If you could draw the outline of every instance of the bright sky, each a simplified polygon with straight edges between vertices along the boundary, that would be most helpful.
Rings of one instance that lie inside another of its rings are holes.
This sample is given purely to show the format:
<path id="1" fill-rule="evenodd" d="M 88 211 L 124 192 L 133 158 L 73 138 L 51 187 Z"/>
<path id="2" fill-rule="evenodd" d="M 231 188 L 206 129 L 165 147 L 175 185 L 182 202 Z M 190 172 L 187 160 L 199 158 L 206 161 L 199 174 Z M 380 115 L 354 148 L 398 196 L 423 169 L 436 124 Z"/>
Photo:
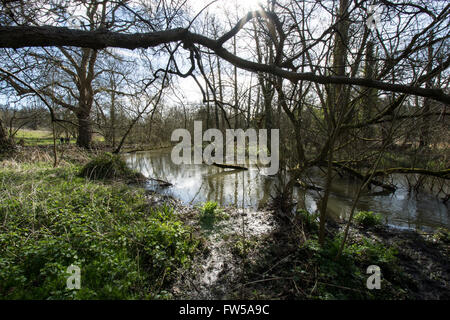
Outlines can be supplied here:
<path id="1" fill-rule="evenodd" d="M 239 6 L 242 11 L 240 12 L 250 11 L 258 9 L 258 3 L 264 3 L 263 1 L 259 0 L 218 0 L 208 7 L 210 12 L 223 12 L 224 8 L 233 8 L 235 3 Z M 212 0 L 193 0 L 189 2 L 191 3 L 193 9 L 198 12 L 208 4 L 214 1 Z"/>
<path id="2" fill-rule="evenodd" d="M 206 6 L 211 3 L 212 3 L 202 14 L 208 13 L 215 15 L 222 20 L 225 20 L 228 11 L 237 7 L 236 12 L 230 12 L 234 17 L 235 14 L 239 18 L 243 17 L 247 12 L 259 9 L 259 4 L 265 2 L 260 0 L 218 0 L 214 2 L 213 0 L 192 0 L 189 2 L 195 14 L 201 11 Z M 189 103 L 198 102 L 202 100 L 201 92 L 194 80 L 191 77 L 179 79 L 179 88 L 183 92 L 187 102 Z M 249 81 L 249 75 L 239 75 L 239 79 Z M 205 83 L 202 78 L 202 77 L 198 77 L 199 82 L 205 87 Z M 240 69 L 238 72 L 242 72 Z"/>

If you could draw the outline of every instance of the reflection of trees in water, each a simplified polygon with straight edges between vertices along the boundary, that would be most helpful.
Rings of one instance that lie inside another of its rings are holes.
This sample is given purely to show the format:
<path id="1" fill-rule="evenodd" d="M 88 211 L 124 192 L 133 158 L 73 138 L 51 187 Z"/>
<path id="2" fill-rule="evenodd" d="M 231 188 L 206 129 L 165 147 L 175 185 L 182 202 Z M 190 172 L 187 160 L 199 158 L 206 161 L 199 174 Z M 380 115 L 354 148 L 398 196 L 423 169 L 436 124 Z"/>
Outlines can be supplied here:
<path id="1" fill-rule="evenodd" d="M 201 190 L 203 189 L 204 183 L 205 182 L 203 179 L 201 184 L 197 190 L 197 191 L 192 198 L 189 203 L 191 204 L 199 200 L 198 198 L 201 198 Z M 205 199 L 209 199 L 208 197 Z"/>
<path id="2" fill-rule="evenodd" d="M 239 193 L 238 188 L 238 175 L 237 173 L 234 177 L 234 203 L 237 207 L 238 205 L 238 191 Z"/>
<path id="3" fill-rule="evenodd" d="M 213 179 L 209 176 L 205 179 L 207 179 L 208 185 L 208 191 L 206 199 L 211 200 L 215 200 L 213 201 L 217 202 L 217 194 L 216 190 L 217 182 L 219 179 Z M 213 185 L 216 184 L 216 186 Z"/>
<path id="4" fill-rule="evenodd" d="M 255 182 L 259 180 L 257 176 L 256 176 L 252 178 L 252 174 L 254 174 L 251 169 L 243 173 L 246 174 L 246 178 L 247 186 L 245 189 L 247 190 L 247 198 L 246 196 L 247 201 L 246 205 L 249 206 L 259 205 L 259 200 L 261 199 L 259 189 L 255 183 Z"/>
<path id="5" fill-rule="evenodd" d="M 151 177 L 168 181 L 176 185 L 166 191 L 188 203 L 195 197 L 195 202 L 208 200 L 217 202 L 222 205 L 235 205 L 240 207 L 243 201 L 246 207 L 259 207 L 267 205 L 275 191 L 275 186 L 280 184 L 279 177 L 266 177 L 251 169 L 246 171 L 224 170 L 212 166 L 200 165 L 177 165 L 172 162 L 169 153 L 143 153 L 127 155 L 126 159 L 128 164 L 135 169 Z M 423 227 L 449 226 L 450 221 L 447 207 L 430 196 L 422 194 L 417 197 L 407 193 L 406 189 L 400 188 L 395 195 L 385 196 L 363 196 L 358 204 L 357 210 L 372 211 L 383 214 L 385 218 L 392 224 L 410 228 Z M 351 204 L 355 183 L 354 181 L 337 178 L 332 189 L 333 195 L 329 203 L 330 214 L 335 210 L 337 214 L 342 210 L 347 210 Z M 308 191 L 298 188 L 294 188 L 293 192 L 298 203 L 297 208 L 307 208 L 309 199 L 319 204 L 319 195 L 314 191 Z M 322 178 L 319 172 L 308 172 L 308 176 L 304 178 L 308 184 L 321 186 Z M 194 179 L 199 183 L 189 184 L 188 188 L 177 189 L 177 185 Z M 398 177 L 393 180 L 391 176 L 391 182 L 407 185 L 406 181 Z"/>

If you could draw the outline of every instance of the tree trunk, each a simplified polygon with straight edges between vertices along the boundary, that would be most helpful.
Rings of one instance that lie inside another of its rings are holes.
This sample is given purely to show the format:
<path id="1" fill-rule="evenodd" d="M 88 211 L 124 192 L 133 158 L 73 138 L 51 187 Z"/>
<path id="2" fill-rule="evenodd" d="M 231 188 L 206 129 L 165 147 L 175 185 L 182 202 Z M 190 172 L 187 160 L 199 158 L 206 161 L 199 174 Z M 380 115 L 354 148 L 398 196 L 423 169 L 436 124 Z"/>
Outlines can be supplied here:
<path id="1" fill-rule="evenodd" d="M 110 85 L 113 90 L 111 93 L 111 97 L 110 116 L 110 131 L 112 147 L 114 149 L 116 145 L 116 126 L 115 97 L 115 93 L 116 87 L 114 82 L 111 78 Z"/>
<path id="2" fill-rule="evenodd" d="M 10 140 L 9 140 L 5 130 L 4 129 L 1 119 L 0 120 L 0 153 L 4 151 L 9 150 L 12 146 L 12 144 Z"/>
<path id="3" fill-rule="evenodd" d="M 367 88 L 366 94 L 363 99 L 363 117 L 364 121 L 368 121 L 372 118 L 373 113 L 376 109 L 377 97 L 377 90 L 373 88 Z M 366 52 L 365 73 L 365 78 L 370 79 L 374 79 L 375 70 L 374 43 L 371 39 L 367 44 Z M 373 127 L 369 125 L 364 130 L 365 136 L 368 138 L 373 138 L 374 134 Z"/>
<path id="4" fill-rule="evenodd" d="M 206 91 L 207 103 L 206 101 L 207 105 L 206 104 L 207 109 L 206 124 L 206 129 L 207 131 L 210 127 L 210 106 L 209 97 L 208 86 L 206 86 Z"/>
<path id="5" fill-rule="evenodd" d="M 7 135 L 5 129 L 3 128 L 3 124 L 1 118 L 0 121 L 0 143 L 4 142 L 7 138 Z"/>
<path id="6" fill-rule="evenodd" d="M 90 112 L 79 112 L 78 114 L 77 112 L 78 127 L 78 131 L 77 144 L 78 146 L 83 148 L 90 149 L 91 145 L 92 136 L 91 123 L 89 117 Z"/>
<path id="7" fill-rule="evenodd" d="M 339 137 L 340 133 L 339 128 L 342 122 L 343 115 L 347 112 L 349 96 L 345 87 L 341 84 L 337 84 L 330 87 L 329 94 L 327 97 L 327 107 L 330 118 L 327 119 L 327 123 L 329 138 L 328 147 L 326 144 L 323 150 L 327 152 L 327 172 L 325 190 L 320 205 L 319 232 L 319 243 L 323 247 L 325 239 L 325 227 L 327 216 L 327 208 L 329 195 L 333 177 L 332 174 L 332 164 L 334 155 L 333 150 L 336 142 L 339 138 L 346 139 L 343 136 Z M 346 73 L 347 53 L 349 24 L 348 19 L 348 14 L 349 0 L 340 0 L 339 4 L 338 19 L 340 20 L 337 26 L 337 31 L 335 35 L 335 46 L 333 49 L 333 66 L 332 64 L 333 75 L 344 77 Z"/>
<path id="8" fill-rule="evenodd" d="M 426 116 L 422 118 L 419 143 L 421 148 L 425 148 L 429 146 L 430 119 Z M 429 44 L 428 49 L 428 59 L 427 72 L 430 73 L 433 68 L 433 46 Z M 430 112 L 431 106 L 431 99 L 425 98 L 423 103 L 423 107 L 422 114 L 426 114 Z M 425 88 L 429 89 L 432 88 L 432 80 L 431 78 L 425 83 Z"/>
<path id="9" fill-rule="evenodd" d="M 234 100 L 235 114 L 234 127 L 236 130 L 239 126 L 239 119 L 238 100 L 238 87 L 237 72 L 237 68 L 238 67 L 234 66 L 234 84 L 233 82 L 234 88 Z M 233 42 L 233 54 L 235 55 L 237 54 L 236 47 L 236 37 L 234 37 Z"/>

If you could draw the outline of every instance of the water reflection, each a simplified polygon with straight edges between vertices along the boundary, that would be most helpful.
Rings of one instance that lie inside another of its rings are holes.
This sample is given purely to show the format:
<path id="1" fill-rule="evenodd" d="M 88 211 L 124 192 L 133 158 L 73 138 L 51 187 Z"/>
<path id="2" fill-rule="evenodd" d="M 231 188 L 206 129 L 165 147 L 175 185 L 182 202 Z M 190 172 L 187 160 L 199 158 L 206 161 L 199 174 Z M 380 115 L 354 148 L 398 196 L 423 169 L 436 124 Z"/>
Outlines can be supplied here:
<path id="1" fill-rule="evenodd" d="M 209 201 L 215 201 L 222 205 L 230 205 L 257 208 L 266 205 L 275 193 L 275 186 L 280 183 L 277 178 L 265 176 L 262 171 L 256 167 L 251 167 L 246 171 L 231 170 L 205 165 L 175 165 L 170 158 L 170 150 L 166 149 L 137 153 L 126 155 L 126 160 L 130 167 L 138 170 L 148 177 L 157 178 L 171 182 L 174 186 L 167 188 L 160 188 L 156 182 L 149 182 L 147 188 L 173 196 L 188 204 L 194 204 Z M 405 188 L 400 187 L 394 194 L 373 196 L 365 195 L 361 197 L 357 207 L 358 210 L 369 210 L 383 214 L 386 223 L 401 228 L 417 228 L 429 231 L 440 226 L 450 228 L 449 212 L 446 206 L 434 197 L 422 194 L 418 197 L 410 196 Z M 347 217 L 351 208 L 353 198 L 358 188 L 358 183 L 352 180 L 337 178 L 333 184 L 328 206 L 329 214 L 339 218 Z M 294 194 L 300 205 L 315 213 L 318 209 L 318 201 L 319 197 L 317 191 L 305 191 L 296 187 Z M 314 174 L 313 179 L 315 184 L 322 185 L 323 179 L 320 174 Z M 395 182 L 399 185 L 403 184 L 400 178 Z"/>

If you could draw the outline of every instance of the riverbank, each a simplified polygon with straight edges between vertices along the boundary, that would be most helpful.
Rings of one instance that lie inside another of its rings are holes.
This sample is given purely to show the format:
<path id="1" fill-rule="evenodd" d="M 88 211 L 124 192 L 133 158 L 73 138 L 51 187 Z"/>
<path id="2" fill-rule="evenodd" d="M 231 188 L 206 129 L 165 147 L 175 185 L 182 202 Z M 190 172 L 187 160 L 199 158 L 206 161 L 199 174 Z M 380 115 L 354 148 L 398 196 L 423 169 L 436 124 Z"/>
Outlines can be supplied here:
<path id="1" fill-rule="evenodd" d="M 2 299 L 267 299 L 450 299 L 449 231 L 441 231 L 428 234 L 394 229 L 379 225 L 368 227 L 352 224 L 349 240 L 341 257 L 335 259 L 344 224 L 330 221 L 327 227 L 327 242 L 322 248 L 317 241 L 317 217 L 302 211 L 286 217 L 276 207 L 255 210 L 216 206 L 212 201 L 190 207 L 171 197 L 147 191 L 141 186 L 128 184 L 122 179 L 93 180 L 78 176 L 82 167 L 89 161 L 92 154 L 74 148 L 64 152 L 57 167 L 53 168 L 51 151 L 38 148 L 22 150 L 0 161 L 0 220 L 1 224 L 0 289 Z M 80 265 L 83 274 L 81 291 L 66 290 L 66 269 L 70 264 Z M 381 290 L 369 290 L 366 286 L 368 265 L 378 265 L 381 270 Z"/>

